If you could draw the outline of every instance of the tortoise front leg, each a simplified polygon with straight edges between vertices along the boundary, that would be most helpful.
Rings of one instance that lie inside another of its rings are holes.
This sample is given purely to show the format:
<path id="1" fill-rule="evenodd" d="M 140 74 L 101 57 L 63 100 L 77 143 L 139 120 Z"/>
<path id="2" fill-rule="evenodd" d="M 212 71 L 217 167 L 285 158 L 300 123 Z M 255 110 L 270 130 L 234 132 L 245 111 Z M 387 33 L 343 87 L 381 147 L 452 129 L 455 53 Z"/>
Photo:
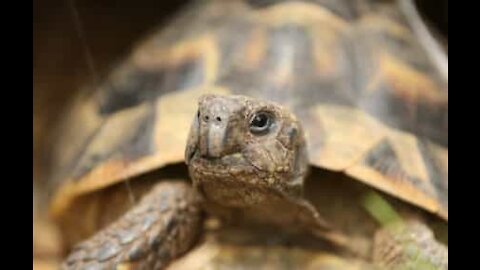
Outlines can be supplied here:
<path id="1" fill-rule="evenodd" d="M 389 203 L 373 191 L 365 196 L 364 207 L 381 226 L 376 232 L 373 241 L 373 263 L 382 269 L 403 270 L 417 269 L 434 270 L 448 270 L 448 246 L 436 239 L 432 229 L 416 214 L 409 216 L 407 220 L 399 214 L 395 210 Z"/>
<path id="2" fill-rule="evenodd" d="M 148 193 L 144 196 L 138 204 L 115 222 L 89 239 L 76 246 L 68 257 L 63 263 L 61 269 L 162 269 L 171 261 L 186 251 L 193 245 L 200 230 L 201 214 L 198 194 L 186 183 L 169 181 L 159 183 Z"/>
<path id="3" fill-rule="evenodd" d="M 405 222 L 399 222 L 390 224 L 378 230 L 375 234 L 373 252 L 373 260 L 375 264 L 382 268 L 397 270 L 423 269 L 430 270 L 448 270 L 448 247 L 436 240 L 432 231 L 428 226 L 417 220 L 410 220 Z"/>

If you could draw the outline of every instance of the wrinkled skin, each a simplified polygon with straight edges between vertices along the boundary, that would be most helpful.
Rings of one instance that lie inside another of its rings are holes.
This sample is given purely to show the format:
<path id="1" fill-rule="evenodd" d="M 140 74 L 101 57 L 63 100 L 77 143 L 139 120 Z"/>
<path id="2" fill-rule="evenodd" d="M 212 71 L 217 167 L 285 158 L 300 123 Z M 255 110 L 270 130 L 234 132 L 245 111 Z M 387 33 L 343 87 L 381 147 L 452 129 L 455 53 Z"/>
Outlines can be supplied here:
<path id="1" fill-rule="evenodd" d="M 186 160 L 195 188 L 204 196 L 208 211 L 215 215 L 236 219 L 240 223 L 240 217 L 249 223 L 254 222 L 279 225 L 291 229 L 294 224 L 301 224 L 314 229 L 325 230 L 327 225 L 311 205 L 302 198 L 303 185 L 308 166 L 306 144 L 300 123 L 291 113 L 272 103 L 254 100 L 241 96 L 225 97 L 221 96 L 207 95 L 200 99 L 198 115 L 193 122 L 186 150 Z"/>
<path id="2" fill-rule="evenodd" d="M 194 245 L 196 237 L 201 231 L 200 223 L 202 216 L 199 209 L 203 209 L 209 214 L 231 224 L 275 226 L 289 232 L 310 234 L 324 239 L 355 253 L 355 246 L 345 235 L 330 228 L 317 211 L 303 196 L 304 181 L 308 168 L 308 161 L 305 138 L 299 121 L 287 110 L 277 104 L 241 96 L 223 96 L 205 95 L 199 101 L 199 110 L 193 121 L 186 148 L 185 157 L 193 183 L 193 188 L 185 184 L 169 181 L 161 181 L 133 208 L 111 225 L 76 247 L 63 265 L 63 269 L 82 269 L 89 266 L 99 269 L 122 266 L 131 269 L 162 269 Z M 378 233 L 374 245 L 374 262 L 400 269 L 411 264 L 412 259 L 404 243 L 408 236 L 418 231 L 419 225 L 408 226 L 391 236 L 391 231 Z M 448 252 L 431 235 L 412 242 L 420 252 L 423 259 L 441 269 L 446 269 Z M 107 242 L 116 244 L 106 246 Z M 422 232 L 429 229 L 422 227 Z"/>

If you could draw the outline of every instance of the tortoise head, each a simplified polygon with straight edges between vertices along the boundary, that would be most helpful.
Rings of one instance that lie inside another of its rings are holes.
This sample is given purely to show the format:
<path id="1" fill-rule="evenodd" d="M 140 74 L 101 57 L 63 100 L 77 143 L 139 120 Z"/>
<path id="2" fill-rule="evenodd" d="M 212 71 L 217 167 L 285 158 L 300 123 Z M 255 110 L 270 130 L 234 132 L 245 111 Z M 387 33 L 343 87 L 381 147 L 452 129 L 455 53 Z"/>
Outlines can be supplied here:
<path id="1" fill-rule="evenodd" d="M 187 144 L 185 158 L 189 168 L 190 175 L 195 185 L 207 199 L 225 206 L 236 207 L 245 207 L 260 203 L 272 194 L 280 194 L 290 196 L 300 196 L 303 186 L 304 177 L 307 172 L 308 164 L 307 151 L 302 127 L 296 117 L 286 109 L 276 104 L 243 96 L 230 96 L 204 95 L 199 99 L 198 112 L 193 121 Z"/>

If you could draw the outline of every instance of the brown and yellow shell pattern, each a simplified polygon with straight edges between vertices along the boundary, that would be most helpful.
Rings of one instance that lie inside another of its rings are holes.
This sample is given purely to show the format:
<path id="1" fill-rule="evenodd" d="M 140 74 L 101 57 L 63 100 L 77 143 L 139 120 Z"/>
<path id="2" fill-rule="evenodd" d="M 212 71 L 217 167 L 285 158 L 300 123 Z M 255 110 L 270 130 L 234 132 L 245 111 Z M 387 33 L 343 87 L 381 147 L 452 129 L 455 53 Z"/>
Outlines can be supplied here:
<path id="1" fill-rule="evenodd" d="M 86 91 L 72 107 L 62 128 L 56 156 L 58 191 L 52 205 L 54 215 L 62 215 L 71 205 L 75 198 L 169 164 L 182 162 L 190 123 L 195 114 L 197 98 L 206 93 L 241 94 L 271 100 L 287 106 L 301 119 L 306 130 L 311 165 L 345 173 L 370 185 L 448 219 L 448 85 L 436 69 L 401 14 L 389 4 L 372 4 L 367 1 L 354 5 L 341 1 L 285 1 L 253 3 L 246 1 L 213 1 L 205 5 L 194 5 L 136 47 L 127 59 L 94 91 Z"/>

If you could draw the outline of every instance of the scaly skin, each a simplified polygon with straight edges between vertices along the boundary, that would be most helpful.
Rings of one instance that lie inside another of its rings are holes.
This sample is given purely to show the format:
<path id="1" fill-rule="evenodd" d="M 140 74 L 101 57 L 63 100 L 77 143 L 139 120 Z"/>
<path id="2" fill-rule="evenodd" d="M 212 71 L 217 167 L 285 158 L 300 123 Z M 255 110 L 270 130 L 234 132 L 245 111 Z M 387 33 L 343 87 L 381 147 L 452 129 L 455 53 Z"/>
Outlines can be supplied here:
<path id="1" fill-rule="evenodd" d="M 383 268 L 395 270 L 434 269 L 448 270 L 448 248 L 436 240 L 431 230 L 422 223 L 413 220 L 405 223 L 394 223 L 389 225 L 382 229 L 378 230 L 375 236 L 374 242 L 373 261 L 378 265 Z"/>
<path id="2" fill-rule="evenodd" d="M 193 244 L 198 234 L 201 218 L 197 195 L 186 182 L 159 182 L 148 194 L 143 197 L 139 204 L 128 212 L 117 221 L 84 242 L 77 245 L 69 256 L 64 262 L 61 269 L 162 269 L 172 260 L 188 250 Z"/>
<path id="3" fill-rule="evenodd" d="M 260 224 L 277 226 L 287 231 L 304 232 L 325 238 L 350 250 L 356 250 L 345 236 L 332 230 L 313 206 L 303 196 L 304 181 L 308 168 L 308 161 L 305 138 L 300 123 L 290 112 L 279 105 L 242 96 L 222 96 L 206 95 L 200 99 L 198 113 L 193 122 L 185 153 L 186 162 L 194 185 L 193 189 L 185 183 L 160 182 L 135 207 L 113 224 L 78 246 L 63 264 L 64 269 L 162 269 L 172 260 L 192 247 L 200 229 L 200 208 L 227 221 L 242 224 Z M 396 266 L 402 269 L 410 263 L 412 258 L 407 255 L 403 238 L 390 237 L 381 230 L 375 242 L 374 261 L 380 265 Z M 414 242 L 417 247 L 438 245 L 433 237 L 425 237 L 420 243 Z M 434 262 L 443 262 L 448 254 L 436 251 Z M 407 227 L 400 235 L 409 235 L 417 230 Z M 433 257 L 427 254 L 427 259 Z"/>

